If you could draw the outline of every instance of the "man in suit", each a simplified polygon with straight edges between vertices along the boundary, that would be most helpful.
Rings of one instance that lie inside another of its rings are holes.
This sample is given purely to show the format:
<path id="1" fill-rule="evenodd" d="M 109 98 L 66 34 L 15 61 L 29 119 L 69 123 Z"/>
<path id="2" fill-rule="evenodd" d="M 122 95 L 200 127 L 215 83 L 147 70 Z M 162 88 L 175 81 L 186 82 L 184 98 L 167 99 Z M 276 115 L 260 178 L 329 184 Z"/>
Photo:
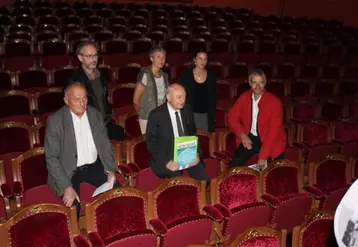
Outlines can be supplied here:
<path id="1" fill-rule="evenodd" d="M 47 120 L 44 148 L 45 152 L 46 163 L 48 171 L 48 184 L 51 189 L 57 196 L 62 197 L 65 206 L 70 207 L 75 204 L 77 208 L 77 213 L 79 216 L 80 207 L 79 190 L 81 182 L 86 182 L 97 187 L 103 184 L 107 181 L 112 184 L 119 185 L 116 181 L 115 172 L 116 170 L 113 151 L 101 113 L 91 106 L 87 106 L 87 92 L 85 87 L 79 83 L 73 83 L 66 86 L 64 100 L 66 105 L 61 108 L 50 116 Z"/>
<path id="2" fill-rule="evenodd" d="M 78 59 L 81 63 L 78 68 L 70 76 L 65 84 L 65 89 L 68 84 L 70 84 L 74 82 L 78 82 L 85 86 L 87 90 L 88 105 L 89 105 L 95 108 L 101 113 L 107 128 L 109 138 L 120 141 L 124 139 L 124 129 L 120 126 L 112 123 L 113 121 L 112 112 L 112 108 L 108 100 L 108 91 L 107 82 L 105 74 L 100 71 L 97 67 L 99 54 L 95 43 L 91 41 L 87 41 L 79 44 L 77 48 L 76 53 Z"/>
<path id="3" fill-rule="evenodd" d="M 180 136 L 196 136 L 196 127 L 193 119 L 193 115 L 189 105 L 185 105 L 186 95 L 185 90 L 180 84 L 171 84 L 166 91 L 167 102 L 151 111 L 149 115 L 147 126 L 146 139 L 147 147 L 152 156 L 150 163 L 150 167 L 157 176 L 161 178 L 167 178 L 182 175 L 178 165 L 173 161 L 174 153 L 174 138 Z M 209 184 L 210 180 L 199 157 L 194 161 L 187 170 L 191 177 L 199 181 L 204 180 Z"/>
<path id="4" fill-rule="evenodd" d="M 259 69 L 254 69 L 249 76 L 249 82 L 251 89 L 241 94 L 229 114 L 228 119 L 229 126 L 236 135 L 237 149 L 234 154 L 231 166 L 240 166 L 245 164 L 255 154 L 259 154 L 259 159 L 257 163 L 258 167 L 264 167 L 267 162 L 273 159 L 283 159 L 286 143 L 286 136 L 283 124 L 282 103 L 276 96 L 266 91 L 264 88 L 266 84 L 266 77 L 263 71 Z"/>

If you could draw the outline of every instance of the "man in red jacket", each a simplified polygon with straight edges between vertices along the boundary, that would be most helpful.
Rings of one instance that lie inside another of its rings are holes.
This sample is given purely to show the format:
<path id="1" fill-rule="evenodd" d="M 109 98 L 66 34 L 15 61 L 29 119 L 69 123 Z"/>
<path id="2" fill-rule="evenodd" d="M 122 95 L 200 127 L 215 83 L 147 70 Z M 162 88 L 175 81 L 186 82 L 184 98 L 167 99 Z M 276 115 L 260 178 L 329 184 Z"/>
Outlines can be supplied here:
<path id="1" fill-rule="evenodd" d="M 282 105 L 280 100 L 275 96 L 264 89 L 266 82 L 266 77 L 263 71 L 259 69 L 254 69 L 249 76 L 249 82 L 251 89 L 240 95 L 234 106 L 230 112 L 228 118 L 229 126 L 236 135 L 237 149 L 234 154 L 231 166 L 239 166 L 243 165 L 253 156 L 258 153 L 259 154 L 258 167 L 263 167 L 268 160 L 277 159 L 283 159 L 283 156 L 286 144 L 286 134 L 283 125 Z"/>

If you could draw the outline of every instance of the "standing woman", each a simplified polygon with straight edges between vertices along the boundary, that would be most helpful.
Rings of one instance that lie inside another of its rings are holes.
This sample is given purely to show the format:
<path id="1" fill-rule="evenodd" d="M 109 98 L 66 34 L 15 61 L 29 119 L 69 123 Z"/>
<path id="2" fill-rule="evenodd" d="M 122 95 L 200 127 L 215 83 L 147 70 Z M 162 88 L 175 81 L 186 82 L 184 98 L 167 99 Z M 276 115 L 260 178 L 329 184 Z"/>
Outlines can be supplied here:
<path id="1" fill-rule="evenodd" d="M 207 53 L 203 51 L 195 52 L 193 59 L 194 63 L 194 67 L 189 68 L 187 71 L 182 74 L 179 80 L 180 84 L 185 88 L 186 92 L 186 104 L 190 105 L 192 109 L 194 117 L 194 121 L 198 129 L 202 129 L 207 130 L 210 132 L 215 132 L 215 122 L 216 100 L 216 73 L 207 68 L 208 57 Z"/>
<path id="2" fill-rule="evenodd" d="M 150 67 L 142 68 L 137 77 L 137 82 L 133 98 L 133 102 L 135 110 L 138 114 L 141 131 L 142 135 L 146 133 L 146 127 L 149 114 L 155 107 L 162 105 L 166 101 L 166 97 L 165 93 L 168 86 L 168 74 L 162 70 L 165 64 L 166 57 L 166 53 L 164 49 L 160 47 L 153 47 L 149 54 L 150 59 L 152 63 Z"/>

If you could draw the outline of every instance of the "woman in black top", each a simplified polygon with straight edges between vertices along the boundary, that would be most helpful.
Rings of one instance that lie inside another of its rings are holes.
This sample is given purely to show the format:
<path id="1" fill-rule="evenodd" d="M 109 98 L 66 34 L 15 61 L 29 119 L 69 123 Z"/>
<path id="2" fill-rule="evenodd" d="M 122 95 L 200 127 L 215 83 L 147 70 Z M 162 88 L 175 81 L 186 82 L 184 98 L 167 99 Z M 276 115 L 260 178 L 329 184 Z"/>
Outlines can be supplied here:
<path id="1" fill-rule="evenodd" d="M 215 127 L 216 95 L 216 74 L 212 71 L 207 68 L 208 56 L 206 52 L 201 51 L 194 54 L 194 66 L 190 68 L 185 72 L 181 76 L 179 80 L 180 84 L 185 88 L 186 92 L 186 104 L 190 105 L 192 109 L 195 123 L 197 128 L 207 130 L 211 132 L 215 132 Z"/>

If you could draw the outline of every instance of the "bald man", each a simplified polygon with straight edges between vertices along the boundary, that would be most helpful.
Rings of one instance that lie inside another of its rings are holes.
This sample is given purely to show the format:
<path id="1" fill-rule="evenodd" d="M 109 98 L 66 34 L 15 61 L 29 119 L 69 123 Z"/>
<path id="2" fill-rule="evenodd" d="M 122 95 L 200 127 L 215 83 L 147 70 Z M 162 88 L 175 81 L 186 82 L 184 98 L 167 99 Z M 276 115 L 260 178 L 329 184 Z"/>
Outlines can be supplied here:
<path id="1" fill-rule="evenodd" d="M 57 196 L 62 197 L 65 206 L 70 207 L 74 204 L 76 204 L 78 217 L 80 210 L 79 197 L 80 193 L 79 189 L 82 182 L 86 182 L 97 187 L 108 181 L 110 183 L 119 186 L 115 176 L 116 169 L 113 150 L 107 134 L 107 130 L 104 123 L 103 117 L 99 111 L 92 107 L 87 105 L 87 93 L 86 89 L 82 84 L 74 82 L 68 85 L 65 90 L 64 102 L 67 104 L 61 108 L 50 116 L 47 121 L 44 147 L 48 174 L 48 184 L 51 189 Z"/>
<path id="2" fill-rule="evenodd" d="M 186 95 L 185 89 L 180 84 L 171 84 L 166 91 L 166 96 L 167 102 L 151 111 L 148 119 L 146 135 L 146 139 L 147 147 L 152 156 L 150 163 L 150 167 L 157 176 L 161 178 L 168 178 L 182 175 L 178 165 L 173 161 L 174 153 L 174 138 L 180 136 L 196 136 L 196 127 L 193 119 L 193 115 L 189 105 L 185 105 Z M 198 157 L 190 166 L 187 170 L 191 177 L 199 181 L 204 180 L 209 184 L 210 179 L 205 170 L 204 166 Z"/>

